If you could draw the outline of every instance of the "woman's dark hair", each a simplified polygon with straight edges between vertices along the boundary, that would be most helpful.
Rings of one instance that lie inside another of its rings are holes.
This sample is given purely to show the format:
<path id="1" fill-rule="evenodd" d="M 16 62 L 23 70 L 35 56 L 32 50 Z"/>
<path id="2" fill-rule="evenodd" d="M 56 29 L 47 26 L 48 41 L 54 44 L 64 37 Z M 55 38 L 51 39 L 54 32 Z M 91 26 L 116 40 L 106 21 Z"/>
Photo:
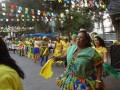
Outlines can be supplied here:
<path id="1" fill-rule="evenodd" d="M 4 41 L 3 42 L 2 38 L 0 38 L 0 64 L 3 64 L 10 67 L 16 71 L 23 80 L 25 76 L 24 73 L 19 67 L 16 63 L 14 59 L 10 58 L 12 57 L 10 56 Z"/>
<path id="2" fill-rule="evenodd" d="M 105 47 L 106 47 L 104 41 L 101 37 L 97 36 L 94 37 L 97 38 L 100 43 L 100 46 Z M 95 47 L 95 44 L 93 40 L 94 45 Z"/>
<path id="3" fill-rule="evenodd" d="M 79 30 L 78 34 L 79 33 L 84 33 L 86 40 L 87 40 L 86 47 L 91 47 L 92 45 L 91 44 L 91 40 L 90 36 L 85 29 L 83 30 Z"/>

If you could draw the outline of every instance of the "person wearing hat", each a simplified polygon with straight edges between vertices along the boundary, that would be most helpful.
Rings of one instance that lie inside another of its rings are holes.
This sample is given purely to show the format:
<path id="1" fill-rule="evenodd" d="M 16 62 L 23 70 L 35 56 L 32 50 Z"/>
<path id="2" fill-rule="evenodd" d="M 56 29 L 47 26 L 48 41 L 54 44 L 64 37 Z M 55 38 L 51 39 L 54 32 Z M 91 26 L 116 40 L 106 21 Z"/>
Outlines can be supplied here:
<path id="1" fill-rule="evenodd" d="M 40 55 L 40 66 L 43 66 L 42 61 L 43 63 L 44 57 L 46 62 L 48 61 L 49 52 L 48 49 L 48 40 L 46 36 L 43 36 L 42 40 L 43 38 L 43 42 L 40 47 L 42 48 Z"/>
<path id="2" fill-rule="evenodd" d="M 55 48 L 53 56 L 57 56 L 62 55 L 63 44 L 62 44 L 60 36 L 58 36 L 57 38 L 56 36 Z M 60 63 L 60 64 L 64 61 L 60 62 L 62 61 L 58 61 L 57 63 L 56 61 L 56 64 Z"/>
<path id="3" fill-rule="evenodd" d="M 68 42 L 68 38 L 66 37 L 62 38 L 64 39 L 63 46 L 62 55 L 65 55 L 67 53 L 67 49 L 70 47 L 70 43 Z M 65 60 L 65 66 L 64 66 L 66 69 L 67 65 L 67 60 Z"/>
<path id="4" fill-rule="evenodd" d="M 70 46 L 74 45 L 75 43 L 76 45 L 76 41 L 77 35 L 75 34 L 73 34 L 71 38 L 72 40 L 70 42 Z"/>

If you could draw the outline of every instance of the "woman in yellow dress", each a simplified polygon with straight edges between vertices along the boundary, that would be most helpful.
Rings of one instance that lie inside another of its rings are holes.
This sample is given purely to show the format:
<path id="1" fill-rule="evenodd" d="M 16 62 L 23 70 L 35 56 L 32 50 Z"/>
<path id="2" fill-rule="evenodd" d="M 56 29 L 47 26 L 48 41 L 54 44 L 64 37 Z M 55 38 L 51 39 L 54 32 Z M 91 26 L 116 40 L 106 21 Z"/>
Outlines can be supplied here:
<path id="1" fill-rule="evenodd" d="M 53 56 L 61 55 L 62 53 L 63 46 L 61 40 L 60 42 L 60 37 L 57 37 L 56 40 L 55 44 L 55 48 Z"/>
<path id="2" fill-rule="evenodd" d="M 23 39 L 22 42 L 21 40 L 19 44 L 18 47 L 19 45 L 20 56 L 24 56 L 24 48 L 25 44 Z"/>
<path id="3" fill-rule="evenodd" d="M 55 48 L 54 55 L 59 54 L 63 53 L 62 52 L 62 50 L 63 46 L 61 41 L 60 43 L 60 37 L 55 38 L 57 39 L 56 43 L 55 44 Z"/>
<path id="4" fill-rule="evenodd" d="M 64 42 L 60 40 L 60 37 L 57 37 L 56 40 L 55 44 L 55 48 L 53 56 L 58 56 L 62 55 L 63 45 L 62 43 Z M 55 62 L 58 63 L 62 63 L 64 61 L 57 61 L 59 62 Z"/>
<path id="5" fill-rule="evenodd" d="M 64 56 L 67 52 L 67 49 L 70 47 L 70 43 L 68 42 L 68 38 L 66 37 L 64 37 L 63 48 L 62 53 Z M 65 69 L 67 65 L 67 60 L 65 60 L 65 67 L 64 65 Z"/>

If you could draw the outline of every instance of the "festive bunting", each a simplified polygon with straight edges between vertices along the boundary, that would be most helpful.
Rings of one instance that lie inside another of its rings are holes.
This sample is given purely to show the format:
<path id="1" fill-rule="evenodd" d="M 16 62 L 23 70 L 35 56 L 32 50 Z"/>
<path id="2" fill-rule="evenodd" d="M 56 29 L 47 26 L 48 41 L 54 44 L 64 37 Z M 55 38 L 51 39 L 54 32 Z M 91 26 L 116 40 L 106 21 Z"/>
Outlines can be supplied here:
<path id="1" fill-rule="evenodd" d="M 41 13 L 41 11 L 39 10 L 37 10 L 37 15 L 40 15 Z"/>
<path id="2" fill-rule="evenodd" d="M 87 0 L 84 0 L 85 4 L 85 7 L 89 7 L 88 6 Z"/>
<path id="3" fill-rule="evenodd" d="M 30 18 L 29 14 L 28 16 L 27 14 L 27 18 Z"/>
<path id="4" fill-rule="evenodd" d="M 25 21 L 25 19 L 22 19 L 22 21 Z"/>
<path id="5" fill-rule="evenodd" d="M 20 17 L 19 16 L 19 14 L 16 14 L 16 18 Z"/>
<path id="6" fill-rule="evenodd" d="M 13 13 L 15 11 L 12 9 L 10 9 L 11 13 Z"/>
<path id="7" fill-rule="evenodd" d="M 50 16 L 51 15 L 50 12 L 47 12 L 47 16 Z"/>
<path id="8" fill-rule="evenodd" d="M 40 21 L 40 19 L 37 19 L 37 21 Z"/>
<path id="9" fill-rule="evenodd" d="M 4 12 L 6 10 L 6 6 L 5 3 L 1 3 L 2 9 Z"/>
<path id="10" fill-rule="evenodd" d="M 34 15 L 34 9 L 31 9 L 31 14 Z"/>
<path id="11" fill-rule="evenodd" d="M 13 9 L 15 9 L 15 5 L 11 5 L 11 9 L 15 10 Z"/>
<path id="12" fill-rule="evenodd" d="M 23 6 L 18 6 L 18 13 L 21 13 L 23 8 L 21 7 Z"/>
<path id="13" fill-rule="evenodd" d="M 7 23 L 9 20 L 10 19 L 6 19 Z"/>
<path id="14" fill-rule="evenodd" d="M 46 11 L 42 11 L 43 16 L 46 16 Z"/>
<path id="15" fill-rule="evenodd" d="M 24 18 L 24 15 L 20 16 L 23 18 Z"/>
<path id="16" fill-rule="evenodd" d="M 5 14 L 7 13 L 2 13 L 3 16 L 7 15 Z"/>
<path id="17" fill-rule="evenodd" d="M 13 13 L 10 13 L 9 16 L 12 17 L 14 16 Z"/>
<path id="18" fill-rule="evenodd" d="M 34 21 L 34 19 L 31 20 Z"/>
<path id="19" fill-rule="evenodd" d="M 28 11 L 28 8 L 25 8 L 25 11 Z"/>
<path id="20" fill-rule="evenodd" d="M 22 9 L 22 6 L 18 6 L 18 10 L 22 11 L 23 7 Z"/>
<path id="21" fill-rule="evenodd" d="M 89 5 L 90 7 L 94 7 L 94 2 L 93 1 L 89 1 Z"/>
<path id="22" fill-rule="evenodd" d="M 36 17 L 39 18 L 39 16 Z"/>
<path id="23" fill-rule="evenodd" d="M 35 16 L 32 16 L 32 18 L 35 18 Z"/>
<path id="24" fill-rule="evenodd" d="M 30 21 L 30 19 L 27 19 L 27 21 Z"/>
<path id="25" fill-rule="evenodd" d="M 19 19 L 16 20 L 19 21 Z"/>
<path id="26" fill-rule="evenodd" d="M 99 6 L 98 2 L 95 1 L 95 5 L 98 9 L 99 7 Z"/>
<path id="27" fill-rule="evenodd" d="M 67 2 L 65 3 L 70 4 L 70 1 L 68 0 L 65 1 Z"/>
<path id="28" fill-rule="evenodd" d="M 28 14 L 28 11 L 25 11 L 25 14 Z"/>

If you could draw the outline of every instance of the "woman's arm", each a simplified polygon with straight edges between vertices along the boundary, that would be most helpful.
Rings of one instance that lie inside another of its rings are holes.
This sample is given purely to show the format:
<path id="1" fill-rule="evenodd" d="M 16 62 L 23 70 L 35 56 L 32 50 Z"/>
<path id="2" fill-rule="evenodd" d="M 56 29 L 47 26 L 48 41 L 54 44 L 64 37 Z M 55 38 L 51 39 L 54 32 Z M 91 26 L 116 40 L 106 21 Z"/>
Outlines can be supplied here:
<path id="1" fill-rule="evenodd" d="M 105 52 L 103 54 L 103 61 L 107 63 L 108 61 L 108 54 L 109 53 Z"/>

